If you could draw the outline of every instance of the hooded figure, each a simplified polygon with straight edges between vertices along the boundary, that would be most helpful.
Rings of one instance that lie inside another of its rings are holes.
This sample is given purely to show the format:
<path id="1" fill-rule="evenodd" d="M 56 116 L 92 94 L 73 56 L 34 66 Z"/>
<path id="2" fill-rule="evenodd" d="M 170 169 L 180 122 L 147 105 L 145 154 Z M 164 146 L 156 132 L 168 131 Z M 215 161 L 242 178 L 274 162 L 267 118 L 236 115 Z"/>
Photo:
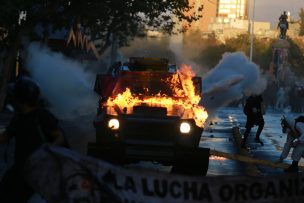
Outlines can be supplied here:
<path id="1" fill-rule="evenodd" d="M 279 159 L 279 162 L 282 162 L 287 157 L 289 153 L 291 148 L 295 148 L 293 149 L 291 157 L 293 161 L 291 166 L 284 171 L 287 172 L 298 172 L 298 164 L 303 154 L 304 156 L 304 122 L 299 120 L 302 117 L 294 118 L 288 117 L 284 117 L 281 122 L 282 130 L 282 132 L 287 134 L 286 143 L 285 141 L 284 147 Z"/>

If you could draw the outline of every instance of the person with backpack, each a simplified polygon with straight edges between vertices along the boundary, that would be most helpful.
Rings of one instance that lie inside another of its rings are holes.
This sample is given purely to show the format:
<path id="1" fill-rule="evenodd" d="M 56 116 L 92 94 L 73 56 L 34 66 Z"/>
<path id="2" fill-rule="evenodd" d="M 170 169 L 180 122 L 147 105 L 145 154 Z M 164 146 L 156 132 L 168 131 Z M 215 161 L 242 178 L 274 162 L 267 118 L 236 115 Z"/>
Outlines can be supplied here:
<path id="1" fill-rule="evenodd" d="M 260 135 L 263 129 L 264 125 L 264 120 L 263 116 L 265 112 L 262 95 L 252 95 L 247 98 L 243 111 L 247 118 L 245 127 L 246 129 L 244 133 L 244 137 L 242 141 L 242 148 L 246 148 L 246 142 L 252 128 L 256 125 L 258 126 L 258 129 L 256 133 L 255 142 L 260 143 L 263 147 L 264 143 L 260 140 Z"/>
<path id="2" fill-rule="evenodd" d="M 287 135 L 283 150 L 279 158 L 278 162 L 282 162 L 287 157 L 289 153 L 291 148 L 293 148 L 292 155 L 291 154 L 292 163 L 286 170 L 285 168 L 285 172 L 298 172 L 298 163 L 303 155 L 304 155 L 304 116 L 300 116 L 295 119 L 290 117 L 285 117 L 281 120 L 282 132 Z"/>
<path id="3" fill-rule="evenodd" d="M 15 83 L 9 85 L 7 93 L 9 102 L 14 108 L 14 116 L 4 132 L 0 134 L 0 143 L 4 143 L 14 137 L 15 139 L 15 144 L 14 163 L 12 167 L 8 169 L 0 183 L 0 203 L 12 203 L 16 202 L 20 203 L 27 202 L 33 193 L 32 188 L 26 183 L 23 169 L 26 162 L 33 152 L 39 148 L 43 143 L 51 143 L 62 146 L 66 146 L 66 142 L 63 133 L 58 124 L 58 121 L 53 114 L 41 105 L 40 87 L 29 77 L 19 77 Z"/>

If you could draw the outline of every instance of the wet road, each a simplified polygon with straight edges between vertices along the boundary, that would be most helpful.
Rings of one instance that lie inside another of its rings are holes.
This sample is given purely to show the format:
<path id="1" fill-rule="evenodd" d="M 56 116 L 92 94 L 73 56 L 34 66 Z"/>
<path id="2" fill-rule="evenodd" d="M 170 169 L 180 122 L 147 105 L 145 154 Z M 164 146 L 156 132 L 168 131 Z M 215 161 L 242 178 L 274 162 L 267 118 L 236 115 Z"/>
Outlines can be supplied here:
<path id="1" fill-rule="evenodd" d="M 200 147 L 206 147 L 213 148 L 220 151 L 231 153 L 238 153 L 238 149 L 234 141 L 231 128 L 234 127 L 239 127 L 242 134 L 245 130 L 244 128 L 246 121 L 246 117 L 243 113 L 241 108 L 223 108 L 225 109 L 218 110 L 215 117 L 212 121 L 213 125 L 206 126 L 207 128 L 202 135 Z M 261 135 L 261 139 L 264 143 L 264 146 L 254 142 L 255 135 L 257 127 L 253 128 L 249 137 L 248 140 L 249 153 L 251 157 L 267 160 L 274 161 L 278 159 L 282 150 L 286 137 L 281 131 L 280 120 L 282 115 L 287 113 L 275 110 L 268 109 L 265 115 L 264 114 L 265 125 Z M 210 157 L 209 168 L 207 175 L 239 175 L 246 174 L 250 175 L 246 170 L 246 163 L 242 163 L 238 161 L 223 159 L 214 157 Z M 283 173 L 283 169 L 278 169 L 257 165 L 256 164 L 256 169 L 260 171 L 262 175 L 271 175 Z M 291 163 L 290 156 L 283 162 L 287 163 Z M 297 116 L 300 114 L 291 113 L 290 115 Z M 299 165 L 304 165 L 303 158 Z"/>
<path id="2" fill-rule="evenodd" d="M 233 139 L 232 132 L 232 127 L 239 125 L 235 115 L 231 115 L 233 111 L 228 111 L 225 109 L 218 111 L 214 119 L 208 122 L 208 123 L 205 127 L 200 143 L 200 147 L 208 148 L 229 153 L 237 153 L 238 151 Z M 244 163 L 238 161 L 226 159 L 218 157 L 211 156 L 209 162 L 209 167 L 207 175 L 242 175 L 246 172 L 243 170 L 245 167 Z"/>
<path id="3" fill-rule="evenodd" d="M 230 153 L 238 153 L 239 150 L 235 144 L 232 134 L 232 128 L 238 126 L 243 133 L 246 119 L 241 108 L 223 108 L 225 109 L 218 110 L 214 119 L 212 119 L 212 125 L 208 122 L 201 138 L 200 147 L 204 147 Z M 253 128 L 251 135 L 248 139 L 249 152 L 252 157 L 268 160 L 277 160 L 281 152 L 286 137 L 281 133 L 280 122 L 280 118 L 283 113 L 278 111 L 268 110 L 265 116 L 265 126 L 261 136 L 265 146 L 261 146 L 253 141 L 257 128 Z M 61 122 L 70 144 L 73 149 L 83 154 L 86 152 L 86 146 L 88 141 L 94 141 L 94 130 L 92 122 L 94 115 L 90 115 L 74 119 L 76 120 Z M 211 156 L 207 176 L 222 175 L 244 175 L 248 174 L 246 170 L 247 164 L 242 162 Z M 11 162 L 4 162 L 4 153 L 6 148 L 8 148 L 9 154 L 9 158 L 12 159 L 13 143 L 12 141 L 8 147 L 6 144 L 0 144 L 0 178 Z M 256 166 L 262 175 L 271 175 L 279 173 L 283 173 L 283 170 L 260 166 Z M 140 167 L 149 168 L 164 171 L 169 171 L 170 169 L 159 164 L 146 162 L 140 164 Z M 4 128 L 9 119 L 8 115 L 4 114 L 0 116 L 0 128 Z M 290 163 L 290 155 L 285 161 L 286 163 Z M 304 165 L 303 160 L 299 164 Z"/>
<path id="4" fill-rule="evenodd" d="M 207 123 L 200 142 L 200 147 L 210 148 L 215 150 L 234 154 L 240 152 L 233 137 L 232 130 L 233 127 L 239 127 L 241 133 L 244 132 L 244 128 L 246 120 L 246 117 L 243 113 L 242 108 L 222 108 L 224 109 L 218 110 L 214 118 Z M 269 109 L 264 117 L 265 121 L 265 125 L 260 138 L 264 141 L 264 146 L 254 142 L 255 134 L 258 127 L 252 128 L 251 134 L 248 138 L 249 156 L 260 159 L 274 161 L 278 159 L 282 150 L 285 140 L 285 135 L 281 133 L 280 118 L 285 113 Z M 254 175 L 251 171 L 256 171 L 263 175 L 271 175 L 283 173 L 283 169 L 272 168 L 259 165 L 251 165 L 243 162 L 212 156 L 210 158 L 207 176 L 228 175 Z M 142 163 L 129 166 L 127 167 L 136 167 L 154 169 L 160 171 L 170 171 L 170 167 L 163 166 L 157 163 L 143 162 Z M 287 163 L 291 163 L 290 156 L 283 162 Z M 299 164 L 304 165 L 303 160 Z M 297 114 L 293 115 L 297 117 Z"/>

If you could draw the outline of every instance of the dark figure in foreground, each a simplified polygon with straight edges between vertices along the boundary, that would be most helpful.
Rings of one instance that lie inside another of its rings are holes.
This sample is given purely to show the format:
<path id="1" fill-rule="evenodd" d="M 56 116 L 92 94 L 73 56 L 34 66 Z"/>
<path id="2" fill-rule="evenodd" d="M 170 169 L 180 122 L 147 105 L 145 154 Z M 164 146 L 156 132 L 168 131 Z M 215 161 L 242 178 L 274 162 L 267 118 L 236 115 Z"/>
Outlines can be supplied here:
<path id="1" fill-rule="evenodd" d="M 0 203 L 22 203 L 27 202 L 33 193 L 32 189 L 25 181 L 23 170 L 25 162 L 35 150 L 45 143 L 52 143 L 63 146 L 65 142 L 64 136 L 58 125 L 57 119 L 47 110 L 41 106 L 40 94 L 40 90 L 37 84 L 29 78 L 25 77 L 20 77 L 16 83 L 10 85 L 8 89 L 8 98 L 15 110 L 15 114 L 9 125 L 7 126 L 6 131 L 0 134 L 0 143 L 2 143 L 10 140 L 10 138 L 15 137 L 15 158 L 13 166 L 7 171 L 0 183 Z"/>
<path id="2" fill-rule="evenodd" d="M 288 20 L 287 22 L 288 17 L 286 13 L 286 11 L 284 11 L 284 12 L 279 18 L 279 22 L 277 27 L 280 28 L 280 37 L 281 39 L 285 39 L 286 38 L 286 34 L 287 30 L 289 27 Z"/>
<path id="3" fill-rule="evenodd" d="M 257 129 L 255 141 L 263 146 L 264 145 L 262 141 L 260 139 L 260 135 L 263 129 L 264 125 L 264 117 L 263 119 L 264 110 L 263 99 L 261 95 L 255 95 L 247 98 L 246 103 L 244 107 L 244 112 L 247 117 L 246 125 L 245 128 L 246 128 L 243 139 L 242 146 L 244 149 L 246 146 L 246 142 L 249 135 L 252 127 L 256 125 L 258 126 L 258 131 Z"/>
<path id="4" fill-rule="evenodd" d="M 286 170 L 285 168 L 285 172 L 296 173 L 298 172 L 298 163 L 303 155 L 304 155 L 304 118 L 303 116 L 299 116 L 298 118 L 285 117 L 281 120 L 282 132 L 286 134 L 287 134 L 286 141 L 284 145 L 284 147 L 279 159 L 278 162 L 282 162 L 285 158 L 286 159 L 292 147 L 293 149 L 291 156 L 292 162 L 292 163 Z"/>

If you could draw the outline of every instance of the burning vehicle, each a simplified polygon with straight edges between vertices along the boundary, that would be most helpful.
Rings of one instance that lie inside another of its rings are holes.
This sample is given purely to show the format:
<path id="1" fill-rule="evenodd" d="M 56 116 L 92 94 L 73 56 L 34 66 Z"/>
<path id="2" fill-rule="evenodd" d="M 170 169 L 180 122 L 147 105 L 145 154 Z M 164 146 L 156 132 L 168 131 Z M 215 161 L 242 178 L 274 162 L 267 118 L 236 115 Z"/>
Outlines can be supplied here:
<path id="1" fill-rule="evenodd" d="M 96 131 L 96 143 L 88 143 L 88 154 L 115 163 L 134 163 L 142 160 L 155 161 L 165 165 L 172 165 L 172 172 L 193 175 L 204 175 L 207 173 L 209 161 L 209 149 L 199 148 L 200 138 L 204 128 L 204 124 L 208 116 L 207 112 L 199 103 L 201 97 L 202 85 L 200 77 L 196 77 L 190 66 L 183 65 L 178 71 L 175 65 L 170 65 L 167 59 L 157 58 L 146 58 L 134 57 L 129 59 L 128 63 L 122 64 L 118 63 L 111 67 L 107 74 L 97 75 L 95 85 L 95 91 L 100 95 L 100 99 L 94 124 Z"/>

